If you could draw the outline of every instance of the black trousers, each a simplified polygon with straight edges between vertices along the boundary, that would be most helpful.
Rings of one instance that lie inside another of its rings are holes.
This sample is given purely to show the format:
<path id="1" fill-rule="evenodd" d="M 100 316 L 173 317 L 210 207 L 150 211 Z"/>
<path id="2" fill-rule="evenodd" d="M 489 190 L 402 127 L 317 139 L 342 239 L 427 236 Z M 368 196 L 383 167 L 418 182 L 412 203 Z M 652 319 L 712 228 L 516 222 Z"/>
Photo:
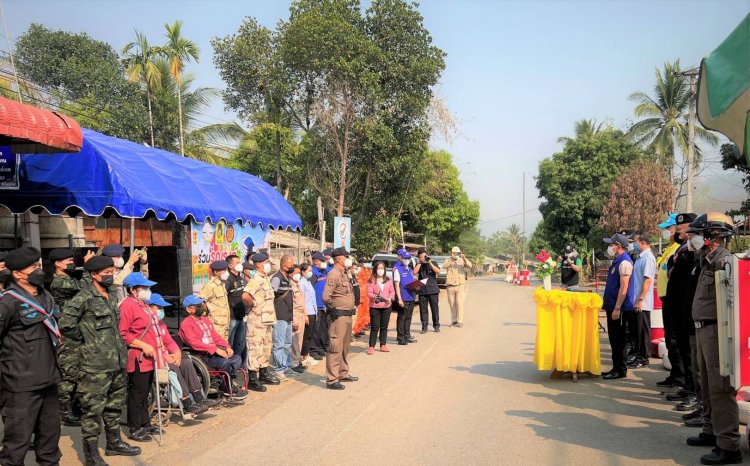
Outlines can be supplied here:
<path id="1" fill-rule="evenodd" d="M 387 333 L 392 309 L 390 306 L 387 308 L 370 308 L 370 313 L 371 327 L 369 339 L 369 346 L 374 347 L 379 338 L 380 346 L 387 344 Z"/>
<path id="2" fill-rule="evenodd" d="M 397 342 L 407 342 L 411 337 L 410 330 L 415 302 L 413 301 L 404 301 L 404 307 L 399 306 L 398 303 L 394 303 L 397 313 Z"/>
<path id="3" fill-rule="evenodd" d="M 683 359 L 683 353 L 685 346 L 681 347 L 678 343 L 678 323 L 676 313 L 676 309 L 669 305 L 668 297 L 662 297 L 662 312 L 665 337 L 665 342 L 671 367 L 670 372 L 670 378 L 680 385 L 685 383 L 686 372 L 685 363 Z M 687 347 L 689 351 L 689 339 L 687 339 Z"/>
<path id="4" fill-rule="evenodd" d="M 420 316 L 421 322 L 423 328 L 427 327 L 429 322 L 428 315 L 428 305 L 431 310 L 433 326 L 436 329 L 440 327 L 439 318 L 439 294 L 433 294 L 429 295 L 419 295 Z"/>
<path id="5" fill-rule="evenodd" d="M 200 397 L 202 400 L 202 388 L 195 367 L 190 359 L 184 356 L 179 367 L 174 364 L 169 363 L 169 369 L 175 373 L 179 382 L 183 397 L 195 394 L 196 392 L 200 392 Z"/>
<path id="6" fill-rule="evenodd" d="M 150 425 L 150 414 L 148 411 L 148 395 L 153 385 L 154 370 L 142 373 L 137 360 L 136 363 L 135 372 L 128 373 L 127 396 L 127 421 L 131 432 L 143 427 Z"/>
<path id="7" fill-rule="evenodd" d="M 314 342 L 314 336 L 316 325 L 316 315 L 307 315 L 309 322 L 305 327 L 303 335 L 303 342 L 301 350 L 301 356 L 308 356 L 312 352 L 318 352 L 316 351 L 311 351 L 314 347 L 313 340 Z"/>
<path id="8" fill-rule="evenodd" d="M 329 325 L 329 321 L 328 316 L 324 310 L 319 309 L 318 312 L 316 322 L 316 329 L 314 337 L 314 351 L 311 347 L 311 351 L 323 356 L 328 352 L 330 342 L 329 339 L 329 333 L 328 329 Z"/>
<path id="9" fill-rule="evenodd" d="M 2 411 L 4 431 L 0 456 L 0 464 L 7 466 L 23 465 L 33 433 L 36 461 L 40 466 L 57 464 L 62 456 L 58 444 L 61 432 L 58 394 L 57 385 L 33 391 L 23 392 L 4 392 L 4 405 Z"/>
<path id="10" fill-rule="evenodd" d="M 689 391 L 699 393 L 699 379 L 700 375 L 695 373 L 695 369 L 697 366 L 697 361 L 693 360 L 695 351 L 695 344 L 694 325 L 691 317 L 690 322 L 678 323 L 677 330 L 677 349 L 680 355 L 684 370 L 684 383 L 683 388 Z M 700 394 L 698 398 L 700 401 Z"/>
<path id="11" fill-rule="evenodd" d="M 623 319 L 628 313 L 621 313 L 621 319 L 615 320 L 612 319 L 612 311 L 607 311 L 607 331 L 609 338 L 612 354 L 613 371 L 623 374 L 627 372 L 626 362 L 627 354 L 625 330 Z"/>
<path id="12" fill-rule="evenodd" d="M 625 332 L 625 341 L 627 353 L 628 356 L 638 356 L 639 345 L 638 340 L 638 322 L 634 312 L 622 312 L 622 322 Z"/>
<path id="13" fill-rule="evenodd" d="M 643 311 L 637 314 L 635 311 L 631 311 L 637 323 L 637 342 L 638 346 L 637 357 L 647 363 L 649 361 L 651 341 L 651 311 Z"/>

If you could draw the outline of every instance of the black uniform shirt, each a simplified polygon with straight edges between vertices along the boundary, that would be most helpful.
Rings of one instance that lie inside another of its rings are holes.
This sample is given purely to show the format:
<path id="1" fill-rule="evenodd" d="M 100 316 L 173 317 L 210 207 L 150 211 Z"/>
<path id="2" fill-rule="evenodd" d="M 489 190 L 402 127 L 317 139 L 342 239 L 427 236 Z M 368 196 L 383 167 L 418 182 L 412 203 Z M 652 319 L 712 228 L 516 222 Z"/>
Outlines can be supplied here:
<path id="1" fill-rule="evenodd" d="M 45 315 L 7 293 L 0 298 L 0 389 L 12 392 L 21 392 L 38 390 L 61 382 L 61 375 L 57 360 L 57 351 L 53 343 L 52 334 L 44 323 Z M 48 291 L 41 289 L 37 296 L 33 296 L 16 284 L 12 284 L 9 288 L 25 298 L 38 304 L 50 315 L 57 315 L 53 297 Z"/>
<path id="2" fill-rule="evenodd" d="M 245 284 L 244 280 L 240 274 L 236 275 L 230 272 L 229 277 L 226 281 L 225 284 L 227 292 L 227 297 L 231 312 L 231 318 L 237 320 L 242 320 L 246 314 L 244 304 L 242 300 L 242 295 Z"/>

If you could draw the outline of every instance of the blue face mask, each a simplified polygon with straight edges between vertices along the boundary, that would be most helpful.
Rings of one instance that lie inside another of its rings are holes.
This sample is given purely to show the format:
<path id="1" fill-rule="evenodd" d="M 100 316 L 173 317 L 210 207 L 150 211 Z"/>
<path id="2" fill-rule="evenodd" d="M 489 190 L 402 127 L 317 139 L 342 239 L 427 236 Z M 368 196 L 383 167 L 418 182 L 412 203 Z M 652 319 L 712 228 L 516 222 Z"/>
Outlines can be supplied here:
<path id="1" fill-rule="evenodd" d="M 165 316 L 165 312 L 163 308 L 161 308 L 157 310 L 157 315 L 159 319 L 163 320 Z"/>
<path id="2" fill-rule="evenodd" d="M 638 243 L 636 242 L 634 242 L 633 245 L 633 251 L 637 253 L 640 252 L 640 247 Z"/>

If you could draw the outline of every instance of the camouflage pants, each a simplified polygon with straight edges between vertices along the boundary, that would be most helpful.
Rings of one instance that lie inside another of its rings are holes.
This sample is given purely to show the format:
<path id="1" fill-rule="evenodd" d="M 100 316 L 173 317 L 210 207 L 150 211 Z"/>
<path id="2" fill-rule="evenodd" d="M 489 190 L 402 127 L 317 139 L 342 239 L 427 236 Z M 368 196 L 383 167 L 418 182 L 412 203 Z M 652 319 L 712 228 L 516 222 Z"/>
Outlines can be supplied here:
<path id="1" fill-rule="evenodd" d="M 101 432 L 100 421 L 103 421 L 106 430 L 119 430 L 119 424 L 122 411 L 126 401 L 127 376 L 124 370 L 115 372 L 95 373 L 81 372 L 78 383 L 77 389 L 83 413 L 81 420 L 81 426 L 82 436 L 84 441 L 96 439 Z"/>
<path id="2" fill-rule="evenodd" d="M 257 371 L 261 368 L 269 367 L 272 345 L 273 323 L 266 324 L 258 322 L 252 322 L 248 320 L 248 334 L 247 338 L 248 354 L 248 369 L 251 371 Z"/>
<path id="3" fill-rule="evenodd" d="M 77 348 L 72 348 L 64 342 L 59 351 L 58 360 L 62 375 L 62 380 L 58 387 L 60 405 L 71 404 L 76 396 L 76 387 L 79 377 L 79 361 Z"/>

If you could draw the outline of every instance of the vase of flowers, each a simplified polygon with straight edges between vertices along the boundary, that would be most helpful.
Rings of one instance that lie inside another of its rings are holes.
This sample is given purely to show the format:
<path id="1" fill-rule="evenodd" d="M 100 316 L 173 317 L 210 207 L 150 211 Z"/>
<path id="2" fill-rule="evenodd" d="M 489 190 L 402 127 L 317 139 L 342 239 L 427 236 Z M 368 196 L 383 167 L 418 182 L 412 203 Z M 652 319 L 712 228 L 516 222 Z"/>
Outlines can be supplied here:
<path id="1" fill-rule="evenodd" d="M 535 272 L 536 276 L 542 279 L 545 290 L 552 290 L 551 277 L 554 274 L 558 264 L 552 259 L 549 253 L 545 250 L 541 250 L 536 257 L 540 263 Z"/>

